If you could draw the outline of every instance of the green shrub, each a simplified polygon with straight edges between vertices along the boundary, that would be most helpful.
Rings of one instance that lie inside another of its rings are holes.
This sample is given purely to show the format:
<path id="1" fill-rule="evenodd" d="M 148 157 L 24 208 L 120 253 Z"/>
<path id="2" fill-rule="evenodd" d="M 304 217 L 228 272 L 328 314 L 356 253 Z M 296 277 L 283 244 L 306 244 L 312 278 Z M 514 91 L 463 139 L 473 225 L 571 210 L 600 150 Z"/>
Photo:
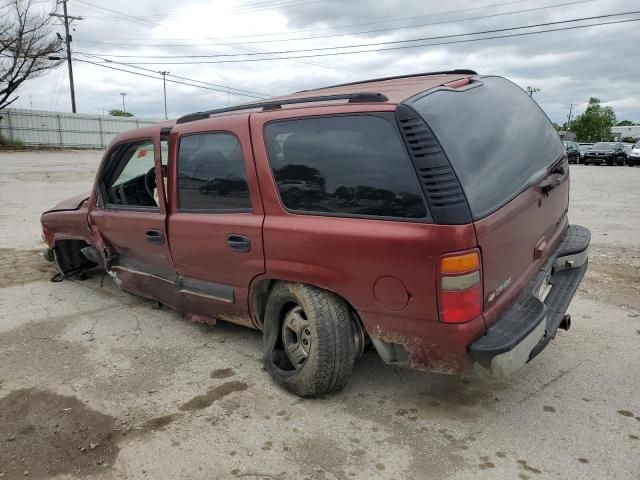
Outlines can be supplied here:
<path id="1" fill-rule="evenodd" d="M 21 149 L 25 147 L 25 145 L 23 141 L 14 139 L 10 139 L 6 138 L 1 135 L 0 136 L 0 148 L 11 149 Z"/>

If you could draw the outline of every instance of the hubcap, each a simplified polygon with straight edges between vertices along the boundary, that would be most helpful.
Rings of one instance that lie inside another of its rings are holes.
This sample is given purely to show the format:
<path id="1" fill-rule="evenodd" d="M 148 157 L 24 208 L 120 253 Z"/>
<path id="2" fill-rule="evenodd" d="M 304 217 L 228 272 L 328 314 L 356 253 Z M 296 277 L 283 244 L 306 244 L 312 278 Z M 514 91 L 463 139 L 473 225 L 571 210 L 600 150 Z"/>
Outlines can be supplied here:
<path id="1" fill-rule="evenodd" d="M 296 369 L 301 367 L 307 358 L 311 347 L 311 333 L 308 320 L 303 309 L 299 306 L 294 306 L 286 315 L 283 322 L 282 331 L 282 336 L 284 349 L 289 360 Z"/>

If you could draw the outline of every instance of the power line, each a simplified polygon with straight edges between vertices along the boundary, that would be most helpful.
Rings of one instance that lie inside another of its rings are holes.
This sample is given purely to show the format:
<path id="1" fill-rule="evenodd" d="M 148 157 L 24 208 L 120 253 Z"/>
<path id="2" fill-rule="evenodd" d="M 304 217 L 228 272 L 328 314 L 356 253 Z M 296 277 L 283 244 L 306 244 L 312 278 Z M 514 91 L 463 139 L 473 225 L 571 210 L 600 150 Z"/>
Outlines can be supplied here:
<path id="1" fill-rule="evenodd" d="M 231 10 L 240 10 L 256 8 L 273 7 L 284 6 L 288 6 L 292 4 L 303 4 L 310 3 L 310 0 L 298 1 L 300 0 L 268 0 L 270 1 L 256 2 L 251 2 L 243 4 L 237 5 Z M 177 14 L 171 14 L 167 15 L 141 15 L 136 17 L 143 18 L 155 18 L 169 16 L 177 16 Z M 313 0 L 313 3 L 316 3 L 320 1 L 327 1 L 325 0 Z"/>
<path id="2" fill-rule="evenodd" d="M 292 50 L 287 50 L 264 52 L 254 52 L 242 54 L 228 54 L 188 55 L 116 55 L 104 54 L 102 56 L 120 58 L 207 58 L 230 57 L 243 57 L 248 56 L 292 54 L 323 51 L 329 51 L 353 48 L 359 48 L 409 43 L 456 38 L 474 35 L 480 35 L 505 32 L 524 29 L 542 27 L 570 23 L 622 16 L 640 13 L 640 10 L 633 11 L 564 20 L 512 27 L 456 34 L 445 35 L 381 42 L 377 42 L 361 44 L 356 44 L 328 47 L 321 47 Z M 294 58 L 307 58 L 305 57 L 291 57 Z"/>
<path id="3" fill-rule="evenodd" d="M 532 32 L 524 32 L 505 35 L 499 35 L 480 38 L 466 39 L 451 41 L 413 45 L 408 45 L 391 47 L 356 51 L 313 54 L 289 57 L 258 58 L 239 60 L 196 61 L 176 62 L 131 62 L 130 65 L 166 65 L 189 64 L 210 64 L 233 63 L 242 63 L 277 60 L 286 60 L 344 55 L 359 54 L 373 52 L 389 51 L 433 46 L 437 46 L 490 40 L 495 39 L 511 38 L 532 35 L 561 31 L 572 30 L 609 25 L 620 24 L 640 21 L 640 17 L 635 19 L 619 20 L 594 24 L 563 27 Z"/>
<path id="4" fill-rule="evenodd" d="M 596 0 L 576 0 L 568 2 L 540 7 L 477 16 L 403 26 L 342 33 L 297 38 L 275 39 L 243 42 L 223 43 L 174 44 L 137 44 L 98 41 L 78 39 L 79 42 L 94 44 L 120 46 L 125 46 L 129 47 L 133 45 L 138 46 L 161 47 L 189 47 L 212 46 L 245 45 L 299 41 L 304 41 L 339 37 L 364 34 L 378 33 L 440 25 L 470 21 L 524 13 L 567 6 L 593 2 Z"/>
<path id="5" fill-rule="evenodd" d="M 128 19 L 132 19 L 139 23 L 145 23 L 150 26 L 157 26 L 159 22 L 153 22 L 142 19 L 142 18 L 127 14 L 121 12 L 97 5 L 96 5 L 84 0 L 77 0 L 77 2 L 85 6 L 87 6 L 114 14 Z"/>
<path id="6" fill-rule="evenodd" d="M 228 93 L 233 93 L 237 92 L 240 94 L 246 93 L 266 98 L 272 95 L 267 94 L 244 89 L 240 89 L 223 85 L 198 80 L 173 74 L 167 72 L 165 76 L 176 78 L 190 82 L 198 83 L 223 89 Z M 75 52 L 81 55 L 99 59 L 109 63 L 114 63 L 119 65 L 128 66 L 140 70 L 152 73 L 160 73 L 152 69 L 141 67 L 127 63 L 117 61 L 104 58 L 98 55 L 89 54 L 81 52 Z M 234 90 L 236 92 L 230 92 L 230 90 Z"/>
<path id="7" fill-rule="evenodd" d="M 141 23 L 155 23 L 166 18 L 180 16 L 180 14 L 146 15 L 136 15 L 126 14 L 122 12 L 91 3 L 87 1 L 77 0 L 79 3 L 106 12 L 107 15 L 93 16 L 93 18 L 104 20 L 118 20 L 122 21 L 126 18 Z M 233 8 L 227 12 L 223 12 L 232 15 L 250 13 L 284 7 L 288 8 L 323 2 L 327 0 L 288 0 L 284 1 L 264 2 L 264 5 L 258 5 L 254 8 L 249 6 Z"/>
<path id="8" fill-rule="evenodd" d="M 351 73 L 358 73 L 363 74 L 372 72 L 365 72 L 343 67 L 339 67 L 331 64 L 319 63 L 308 60 L 292 59 L 291 62 L 293 62 L 311 65 L 329 69 L 343 71 Z M 259 49 L 256 47 L 251 47 L 232 44 L 229 44 L 229 46 L 241 50 L 248 50 L 257 54 L 261 53 L 267 55 L 272 55 Z"/>
<path id="9" fill-rule="evenodd" d="M 163 79 L 160 77 L 150 75 L 110 66 L 104 64 L 76 58 L 73 60 L 80 62 L 102 67 L 131 74 L 154 79 L 159 80 Z M 189 86 L 223 93 L 231 93 L 238 96 L 242 96 L 260 99 L 263 99 L 264 97 L 246 94 L 231 92 L 227 90 L 218 89 L 199 85 L 196 85 L 180 81 L 167 79 L 167 82 Z"/>
<path id="10" fill-rule="evenodd" d="M 353 74 L 354 70 L 349 69 L 332 65 L 328 65 L 320 63 L 307 61 L 297 60 L 291 60 L 294 62 L 305 63 L 320 67 L 334 70 L 347 71 Z M 90 5 L 97 8 L 107 11 L 113 12 L 117 14 L 122 16 L 131 18 L 137 21 L 141 21 L 137 17 L 119 12 L 103 7 L 93 4 L 84 0 L 76 0 L 83 4 Z M 157 21 L 156 23 L 154 26 L 157 26 Z M 360 72 L 355 72 L 356 73 L 362 73 Z"/>
<path id="11" fill-rule="evenodd" d="M 257 4 L 245 7 L 238 7 L 231 9 L 230 14 L 240 14 L 257 12 L 277 8 L 288 8 L 301 6 L 318 3 L 324 2 L 327 0 L 305 0 L 301 1 L 285 1 L 263 2 L 261 6 Z"/>
<path id="12" fill-rule="evenodd" d="M 345 25 L 339 25 L 331 27 L 307 29 L 287 32 L 278 32 L 255 34 L 239 35 L 235 36 L 213 37 L 205 37 L 206 39 L 215 40 L 219 39 L 224 40 L 242 38 L 269 37 L 302 33 L 324 31 L 333 31 L 356 27 L 391 23 L 422 18 L 430 18 L 457 13 L 464 13 L 492 7 L 499 7 L 527 2 L 530 0 L 511 0 L 509 1 L 483 5 L 469 8 L 436 12 L 432 12 L 426 15 L 403 17 L 398 17 L 394 19 L 389 19 L 372 22 L 368 22 Z M 171 39 L 176 41 L 185 40 L 201 40 L 201 38 L 185 38 L 181 39 Z M 138 38 L 130 39 L 125 38 L 121 40 L 138 40 Z"/>
<path id="13" fill-rule="evenodd" d="M 352 73 L 367 73 L 361 71 L 340 67 L 333 65 L 309 61 L 307 60 L 292 60 L 290 61 L 300 63 L 336 70 L 340 70 Z M 104 54 L 82 52 L 78 51 L 77 54 L 100 59 L 105 61 L 128 66 L 134 66 L 134 64 L 118 62 L 109 58 L 104 58 L 110 55 Z M 182 79 L 226 88 L 229 87 L 199 81 L 191 78 L 187 78 L 174 75 L 171 76 Z M 271 95 L 249 91 L 250 92 L 268 97 Z M 248 46 L 243 48 L 257 52 L 256 48 L 250 49 Z M 235 90 L 247 91 L 247 90 L 232 88 Z M 239 49 L 244 47 L 235 47 Z M 154 70 L 148 70 L 154 72 Z"/>

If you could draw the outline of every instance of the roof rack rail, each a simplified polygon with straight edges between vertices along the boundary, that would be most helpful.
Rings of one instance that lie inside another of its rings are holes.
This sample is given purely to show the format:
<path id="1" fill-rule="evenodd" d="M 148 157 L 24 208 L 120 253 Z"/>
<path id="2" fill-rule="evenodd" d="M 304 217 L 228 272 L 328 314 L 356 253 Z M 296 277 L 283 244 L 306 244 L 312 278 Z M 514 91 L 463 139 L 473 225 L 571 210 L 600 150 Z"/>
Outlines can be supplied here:
<path id="1" fill-rule="evenodd" d="M 214 114 L 247 110 L 257 108 L 261 108 L 265 111 L 280 109 L 284 105 L 340 100 L 347 100 L 351 103 L 386 102 L 388 99 L 384 94 L 373 92 L 358 92 L 345 94 L 317 96 L 279 100 L 275 100 L 245 104 L 236 106 L 194 113 L 185 115 L 179 118 L 176 123 L 179 124 L 208 118 L 209 116 Z"/>
<path id="2" fill-rule="evenodd" d="M 378 78 L 334 85 L 319 88 L 300 91 L 295 93 L 303 93 L 309 91 L 311 91 L 348 86 L 369 83 L 392 80 L 424 76 L 430 76 L 450 74 L 473 75 L 477 75 L 476 71 L 468 69 L 453 69 L 455 70 L 439 71 L 418 73 Z"/>

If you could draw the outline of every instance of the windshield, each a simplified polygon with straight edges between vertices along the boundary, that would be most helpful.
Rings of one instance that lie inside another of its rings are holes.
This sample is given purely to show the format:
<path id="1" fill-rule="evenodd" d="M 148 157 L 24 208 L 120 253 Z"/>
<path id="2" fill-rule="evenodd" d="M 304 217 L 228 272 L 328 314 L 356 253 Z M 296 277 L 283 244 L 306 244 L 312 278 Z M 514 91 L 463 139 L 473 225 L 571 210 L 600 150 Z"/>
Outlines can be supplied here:
<path id="1" fill-rule="evenodd" d="M 638 141 L 633 148 L 636 149 L 640 149 L 640 141 Z"/>
<path id="2" fill-rule="evenodd" d="M 609 151 L 614 149 L 614 144 L 608 143 L 596 143 L 593 147 L 593 149 L 605 150 Z"/>

